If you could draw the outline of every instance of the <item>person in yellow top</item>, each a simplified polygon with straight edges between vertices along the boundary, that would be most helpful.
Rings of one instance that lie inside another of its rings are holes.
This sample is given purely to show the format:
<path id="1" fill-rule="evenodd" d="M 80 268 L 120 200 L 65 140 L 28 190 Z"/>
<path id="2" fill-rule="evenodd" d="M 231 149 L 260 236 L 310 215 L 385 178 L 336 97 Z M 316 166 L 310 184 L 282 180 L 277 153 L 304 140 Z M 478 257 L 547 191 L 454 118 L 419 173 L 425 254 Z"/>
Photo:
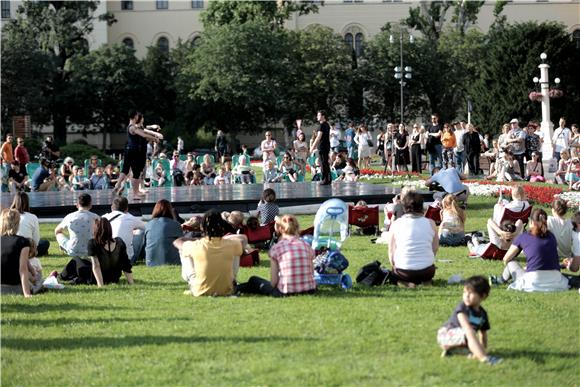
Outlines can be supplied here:
<path id="1" fill-rule="evenodd" d="M 443 132 L 441 137 L 443 166 L 444 169 L 451 168 L 455 168 L 454 154 L 453 149 L 456 145 L 456 138 L 454 133 L 449 123 L 445 123 L 443 127 Z"/>
<path id="2" fill-rule="evenodd" d="M 14 159 L 14 154 L 12 144 L 13 139 L 13 135 L 9 132 L 6 136 L 5 142 L 2 145 L 1 150 L 1 154 L 2 162 L 7 164 L 9 168 L 11 163 Z"/>
<path id="3" fill-rule="evenodd" d="M 228 296 L 234 294 L 234 285 L 235 275 L 239 266 L 239 256 L 243 254 L 244 236 L 238 235 L 224 237 L 228 229 L 227 221 L 223 220 L 219 212 L 211 210 L 204 214 L 202 225 L 204 237 L 197 240 L 188 240 L 181 238 L 174 242 L 175 247 L 180 250 L 182 263 L 182 276 L 189 284 L 191 294 L 196 297 L 201 296 Z"/>

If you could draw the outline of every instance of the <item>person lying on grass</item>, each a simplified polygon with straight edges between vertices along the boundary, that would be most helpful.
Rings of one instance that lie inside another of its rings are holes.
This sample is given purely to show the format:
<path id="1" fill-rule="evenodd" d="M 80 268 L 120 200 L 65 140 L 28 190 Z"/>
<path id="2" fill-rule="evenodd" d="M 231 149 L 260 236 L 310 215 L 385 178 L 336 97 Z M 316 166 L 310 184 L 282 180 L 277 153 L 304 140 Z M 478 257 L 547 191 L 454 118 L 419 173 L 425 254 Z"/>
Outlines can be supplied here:
<path id="1" fill-rule="evenodd" d="M 316 290 L 316 285 L 313 275 L 314 271 L 313 262 L 315 254 L 311 247 L 299 237 L 299 225 L 295 216 L 289 215 L 284 215 L 275 219 L 275 230 L 280 236 L 279 241 L 269 251 L 271 262 L 271 281 L 253 275 L 247 283 L 238 285 L 237 290 L 241 293 L 247 293 L 269 295 L 273 297 L 281 297 L 302 294 L 313 294 Z"/>
<path id="2" fill-rule="evenodd" d="M 189 285 L 190 290 L 185 292 L 194 296 L 228 296 L 233 294 L 235 277 L 239 267 L 239 259 L 247 242 L 245 235 L 234 234 L 226 237 L 227 231 L 230 227 L 222 217 L 220 213 L 214 210 L 210 210 L 204 214 L 202 225 L 203 237 L 197 240 L 189 240 L 185 238 L 179 238 L 172 243 L 180 252 L 182 268 L 182 277 Z"/>
<path id="3" fill-rule="evenodd" d="M 446 323 L 438 330 L 437 337 L 438 345 L 443 349 L 442 358 L 455 353 L 460 353 L 466 349 L 469 349 L 469 356 L 486 363 L 491 364 L 496 364 L 502 361 L 501 359 L 487 355 L 488 332 L 490 325 L 488 314 L 481 304 L 490 295 L 490 286 L 488 282 L 484 277 L 478 276 L 474 276 L 467 279 L 464 283 L 463 295 L 462 300 L 457 306 Z"/>

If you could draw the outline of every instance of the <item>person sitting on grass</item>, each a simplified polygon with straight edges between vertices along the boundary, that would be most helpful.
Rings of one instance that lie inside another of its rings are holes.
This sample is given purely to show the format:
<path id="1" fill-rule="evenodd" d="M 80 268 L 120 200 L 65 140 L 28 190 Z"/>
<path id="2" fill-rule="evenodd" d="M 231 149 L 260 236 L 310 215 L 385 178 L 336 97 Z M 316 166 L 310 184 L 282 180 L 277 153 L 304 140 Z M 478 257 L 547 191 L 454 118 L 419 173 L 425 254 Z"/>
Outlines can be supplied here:
<path id="1" fill-rule="evenodd" d="M 176 219 L 176 214 L 170 202 L 166 199 L 162 199 L 157 202 L 152 211 L 152 219 L 146 224 L 144 234 L 145 260 L 147 266 L 174 265 L 178 265 L 180 261 L 179 253 L 173 244 L 173 241 L 183 236 L 183 234 L 180 223 Z"/>
<path id="2" fill-rule="evenodd" d="M 389 232 L 388 253 L 394 281 L 408 287 L 414 287 L 418 284 L 430 284 L 435 274 L 434 259 L 439 247 L 439 239 L 437 233 L 437 228 L 433 220 L 425 218 L 423 214 L 423 199 L 421 195 L 415 192 L 410 192 L 401 199 L 405 214 L 391 225 Z"/>
<path id="3" fill-rule="evenodd" d="M 572 245 L 574 234 L 572 222 L 568 219 L 564 218 L 568 209 L 567 203 L 561 199 L 555 199 L 552 203 L 551 210 L 552 216 L 548 216 L 547 221 L 548 229 L 555 237 L 557 242 L 558 256 L 561 258 L 570 258 L 572 255 Z"/>
<path id="4" fill-rule="evenodd" d="M 43 256 L 48 255 L 48 250 L 51 243 L 46 239 L 40 239 L 40 230 L 39 221 L 36 215 L 30 213 L 29 195 L 24 192 L 19 192 L 15 194 L 10 209 L 16 209 L 20 214 L 20 221 L 17 235 L 31 239 L 36 243 L 37 256 Z"/>
<path id="5" fill-rule="evenodd" d="M 564 149 L 560 154 L 560 159 L 558 162 L 558 168 L 555 174 L 555 182 L 558 184 L 567 184 L 567 177 L 569 166 L 571 162 L 570 154 L 568 150 Z"/>
<path id="6" fill-rule="evenodd" d="M 489 237 L 489 243 L 482 244 L 477 237 L 472 237 L 472 241 L 468 241 L 467 244 L 470 256 L 487 258 L 485 253 L 491 245 L 493 245 L 504 252 L 506 252 L 511 246 L 514 239 L 522 233 L 524 226 L 522 220 L 517 220 L 515 224 L 511 223 L 510 221 L 506 221 L 499 225 L 491 219 L 488 219 L 487 224 L 487 229 Z"/>
<path id="7" fill-rule="evenodd" d="M 276 199 L 276 194 L 274 190 L 270 188 L 268 188 L 263 191 L 262 197 L 260 201 L 257 206 L 258 216 L 260 220 L 260 225 L 265 225 L 273 221 L 279 213 L 279 206 L 275 203 Z"/>
<path id="8" fill-rule="evenodd" d="M 280 236 L 277 243 L 269 250 L 271 281 L 253 275 L 246 284 L 239 284 L 237 290 L 241 293 L 246 293 L 268 295 L 274 297 L 280 297 L 303 294 L 313 294 L 316 290 L 316 284 L 313 275 L 314 271 L 313 262 L 315 255 L 314 250 L 304 241 L 299 236 L 299 225 L 295 216 L 289 215 L 284 215 L 280 217 L 276 217 L 275 230 Z"/>
<path id="9" fill-rule="evenodd" d="M 482 362 L 487 363 L 492 365 L 500 363 L 502 359 L 487 355 L 488 333 L 490 326 L 489 318 L 486 311 L 480 304 L 487 299 L 490 293 L 490 286 L 488 282 L 484 277 L 478 276 L 474 276 L 467 279 L 464 284 L 462 301 L 456 307 L 448 321 L 438 330 L 437 337 L 437 341 L 439 345 L 443 350 L 442 357 L 448 356 L 459 350 L 463 350 L 468 349 L 470 356 Z M 479 337 L 475 336 L 478 332 Z"/>
<path id="10" fill-rule="evenodd" d="M 80 257 L 74 257 L 67 265 L 60 274 L 59 278 L 64 281 L 69 281 L 75 284 L 95 284 L 99 287 L 112 283 L 118 283 L 123 272 L 129 285 L 133 284 L 132 266 L 127 255 L 126 246 L 122 239 L 118 237 L 113 238 L 111 225 L 107 219 L 103 217 L 96 221 L 93 234 L 93 238 L 88 241 L 88 260 Z"/>
<path id="11" fill-rule="evenodd" d="M 580 190 L 580 161 L 577 157 L 572 159 L 568 165 L 567 170 L 565 177 L 566 182 L 569 186 L 569 190 Z"/>
<path id="12" fill-rule="evenodd" d="M 196 297 L 201 296 L 228 296 L 233 294 L 235 278 L 239 267 L 239 258 L 243 253 L 243 242 L 237 237 L 245 237 L 240 235 L 235 235 L 235 239 L 224 238 L 227 231 L 228 225 L 219 212 L 211 210 L 204 214 L 202 223 L 203 237 L 197 240 L 189 240 L 182 238 L 177 239 L 173 244 L 180 252 L 182 268 L 182 277 L 189 285 L 189 289 L 185 294 L 191 294 Z"/>
<path id="13" fill-rule="evenodd" d="M 441 209 L 441 223 L 439 227 L 439 243 L 443 246 L 455 246 L 464 245 L 465 232 L 464 228 L 466 217 L 465 212 L 459 205 L 455 196 L 453 195 L 446 195 L 441 202 L 442 211 Z"/>
<path id="14" fill-rule="evenodd" d="M 492 218 L 496 224 L 500 224 L 504 214 L 504 210 L 508 209 L 514 212 L 521 212 L 527 209 L 530 205 L 527 199 L 523 186 L 519 185 L 511 187 L 511 191 L 512 201 L 504 200 L 502 195 L 498 198 L 498 202 L 494 205 L 493 216 Z"/>
<path id="15" fill-rule="evenodd" d="M 30 280 L 35 275 L 30 269 L 29 261 L 30 243 L 28 239 L 17 235 L 20 221 L 20 215 L 17 210 L 6 208 L 2 210 L 0 218 L 0 247 L 1 253 L 0 280 L 2 295 L 13 293 L 23 294 L 26 299 L 33 295 Z"/>
<path id="16" fill-rule="evenodd" d="M 558 256 L 556 238 L 547 228 L 547 215 L 544 210 L 536 208 L 531 213 L 529 231 L 517 237 L 503 259 L 505 267 L 499 282 L 513 280 L 510 289 L 529 292 L 538 291 L 562 291 L 568 289 L 568 279 L 561 274 Z M 514 259 L 523 251 L 525 255 L 527 264 L 525 271 Z"/>
<path id="17" fill-rule="evenodd" d="M 56 239 L 60 247 L 67 255 L 75 257 L 87 257 L 88 242 L 91 237 L 94 224 L 99 217 L 98 215 L 90 211 L 92 204 L 92 199 L 90 195 L 86 193 L 81 193 L 78 198 L 76 206 L 78 210 L 65 216 L 65 218 L 56 226 L 55 231 Z M 69 237 L 64 234 L 64 230 L 68 231 Z"/>
<path id="18" fill-rule="evenodd" d="M 542 174 L 542 162 L 539 153 L 534 151 L 531 155 L 532 159 L 527 162 L 526 167 L 526 176 L 525 180 L 532 182 L 545 182 L 545 178 Z"/>

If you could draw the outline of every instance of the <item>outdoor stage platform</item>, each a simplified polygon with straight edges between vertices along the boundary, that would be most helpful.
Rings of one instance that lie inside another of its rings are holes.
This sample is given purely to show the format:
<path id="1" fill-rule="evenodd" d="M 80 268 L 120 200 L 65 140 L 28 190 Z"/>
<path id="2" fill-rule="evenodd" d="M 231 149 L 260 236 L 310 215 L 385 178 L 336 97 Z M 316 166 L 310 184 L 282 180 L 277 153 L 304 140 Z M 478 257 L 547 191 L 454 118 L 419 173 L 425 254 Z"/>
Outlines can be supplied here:
<path id="1" fill-rule="evenodd" d="M 150 214 L 156 202 L 161 199 L 168 199 L 179 213 L 201 213 L 213 208 L 223 211 L 239 210 L 245 212 L 255 210 L 265 188 L 273 188 L 277 196 L 277 203 L 280 207 L 297 206 L 320 204 L 329 198 L 338 198 L 348 202 L 355 202 L 363 200 L 370 204 L 384 204 L 392 200 L 394 196 L 400 192 L 400 188 L 395 188 L 359 182 L 335 182 L 331 185 L 322 186 L 313 181 L 304 183 L 242 184 L 207 186 L 171 187 L 151 188 L 145 199 L 139 201 L 133 200 L 132 193 L 128 196 L 131 214 L 138 215 Z M 39 217 L 50 218 L 60 218 L 75 210 L 75 203 L 80 191 L 68 192 L 29 192 L 31 211 Z M 98 214 L 110 213 L 110 207 L 113 197 L 112 190 L 89 190 L 81 192 L 89 193 L 92 197 L 93 207 L 92 211 Z M 1 197 L 2 208 L 8 207 L 12 200 L 12 195 L 2 192 Z M 428 192 L 421 192 L 426 201 L 432 200 L 432 194 Z"/>

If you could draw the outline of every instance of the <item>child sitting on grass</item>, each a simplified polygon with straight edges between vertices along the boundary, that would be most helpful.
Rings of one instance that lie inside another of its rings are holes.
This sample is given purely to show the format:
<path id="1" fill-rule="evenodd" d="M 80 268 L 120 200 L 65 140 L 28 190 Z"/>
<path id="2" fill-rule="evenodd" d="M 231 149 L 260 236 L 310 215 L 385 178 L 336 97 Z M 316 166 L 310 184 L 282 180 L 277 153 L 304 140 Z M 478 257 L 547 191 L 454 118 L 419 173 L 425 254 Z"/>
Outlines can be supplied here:
<path id="1" fill-rule="evenodd" d="M 274 190 L 270 188 L 268 188 L 263 191 L 262 197 L 260 201 L 257 206 L 258 216 L 260 220 L 260 225 L 264 225 L 274 221 L 275 217 L 279 214 L 279 206 L 275 203 L 276 199 L 276 194 Z"/>
<path id="2" fill-rule="evenodd" d="M 438 330 L 437 339 L 438 344 L 443 350 L 442 357 L 448 356 L 458 349 L 463 349 L 468 348 L 470 352 L 469 356 L 477 359 L 482 362 L 487 363 L 492 365 L 500 363 L 502 359 L 487 355 L 486 350 L 488 339 L 487 333 L 490 328 L 490 325 L 487 313 L 481 304 L 489 295 L 490 291 L 490 286 L 487 280 L 481 276 L 474 276 L 467 279 L 464 284 L 463 295 L 463 299 L 456 307 L 448 321 Z M 476 332 L 479 332 L 479 337 L 476 337 Z"/>

